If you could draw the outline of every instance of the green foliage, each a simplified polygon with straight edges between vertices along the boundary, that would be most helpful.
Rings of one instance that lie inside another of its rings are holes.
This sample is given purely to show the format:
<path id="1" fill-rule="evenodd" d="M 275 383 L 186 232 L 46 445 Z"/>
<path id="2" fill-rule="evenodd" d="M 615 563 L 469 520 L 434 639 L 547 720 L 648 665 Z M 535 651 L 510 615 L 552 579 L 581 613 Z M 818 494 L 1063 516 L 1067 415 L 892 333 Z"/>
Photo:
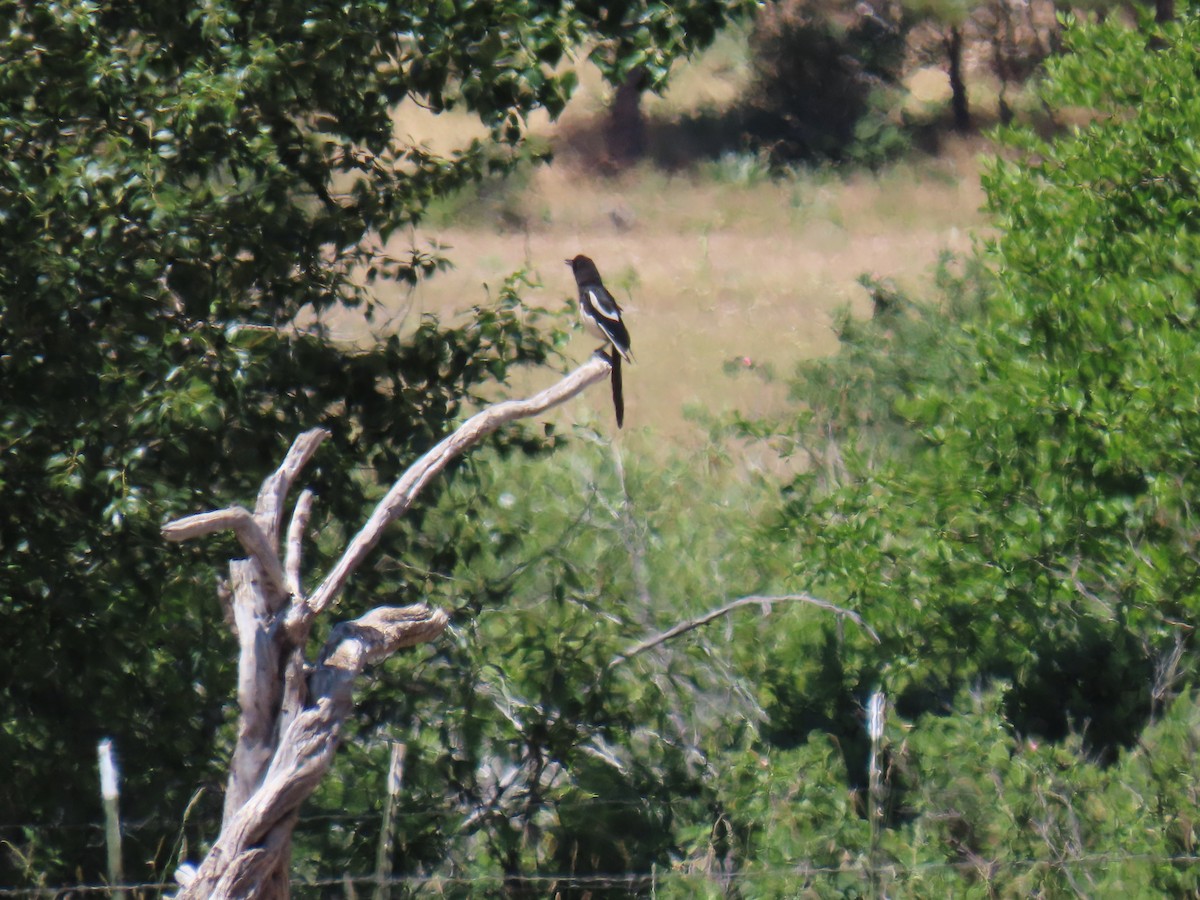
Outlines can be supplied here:
<path id="1" fill-rule="evenodd" d="M 635 70 L 643 74 L 646 88 L 657 91 L 664 87 L 675 61 L 711 44 L 724 24 L 752 12 L 758 5 L 750 0 L 693 0 L 685 4 L 662 2 L 604 4 L 595 0 L 585 0 L 573 6 L 583 23 L 603 37 L 589 53 L 590 60 L 596 64 L 608 82 L 615 85 L 622 84 Z"/>
<path id="2" fill-rule="evenodd" d="M 1115 26 L 1071 32 L 1072 54 L 1051 68 L 1048 102 L 1054 106 L 1093 104 L 1100 114 L 1090 125 L 1050 142 L 1022 132 L 1009 137 L 1018 158 L 996 163 L 986 182 L 1000 235 L 988 250 L 994 271 L 984 320 L 944 336 L 926 369 L 904 365 L 923 357 L 891 354 L 859 379 L 883 375 L 889 418 L 911 434 L 898 454 L 867 430 L 867 440 L 840 454 L 848 466 L 840 491 L 825 495 L 810 477 L 797 485 L 790 517 L 805 553 L 796 573 L 802 581 L 849 599 L 884 635 L 880 654 L 887 682 L 913 710 L 938 707 L 969 679 L 988 674 L 1013 679 L 1009 710 L 1023 726 L 1053 738 L 1087 722 L 1089 747 L 1107 754 L 1134 739 L 1150 709 L 1154 659 L 1168 648 L 1195 605 L 1196 562 L 1186 547 L 1199 410 L 1184 390 L 1200 349 L 1189 320 L 1197 283 L 1185 260 L 1195 255 L 1197 207 L 1189 186 L 1195 153 L 1189 124 L 1200 97 L 1178 80 L 1194 63 L 1190 21 L 1166 29 L 1167 48 L 1146 57 L 1143 35 Z M 1146 81 L 1147 65 L 1162 76 Z"/>
<path id="3" fill-rule="evenodd" d="M 432 202 L 424 220 L 432 228 L 447 228 L 457 223 L 469 222 L 473 227 L 491 227 L 500 232 L 521 230 L 529 226 L 530 213 L 524 195 L 530 185 L 537 155 L 531 154 L 532 159 L 509 170 L 489 174 L 477 182 L 471 182 L 453 193 Z"/>
<path id="4" fill-rule="evenodd" d="M 848 775 L 835 742 L 826 736 L 792 749 L 756 748 L 731 755 L 720 782 L 723 807 L 735 859 L 743 862 L 737 869 L 749 895 L 767 897 L 794 897 L 798 891 L 826 893 L 842 890 L 866 890 L 863 870 L 854 871 L 854 864 L 863 862 L 869 843 L 869 828 L 846 785 Z"/>
<path id="5" fill-rule="evenodd" d="M 1051 66 L 1047 102 L 1095 109 L 1091 122 L 1051 141 L 1015 131 L 986 183 L 999 228 L 981 267 L 942 265 L 940 305 L 915 304 L 880 279 L 863 279 L 878 308 L 872 321 L 839 320 L 840 354 L 796 376 L 801 412 L 781 433 L 809 462 L 755 542 L 744 531 L 763 484 L 736 480 L 717 449 L 684 465 L 631 458 L 598 441 L 533 464 L 521 454 L 554 445 L 551 432 L 520 432 L 458 468 L 379 548 L 380 561 L 346 592 L 345 611 L 421 597 L 455 610 L 451 639 L 374 672 L 344 752 L 302 823 L 295 854 L 303 877 L 372 870 L 389 739 L 408 741 L 395 872 L 483 879 L 483 894 L 542 890 L 541 876 L 571 875 L 579 895 L 791 896 L 1195 893 L 1198 722 L 1192 637 L 1198 578 L 1193 519 L 1200 407 L 1185 386 L 1199 361 L 1195 327 L 1200 24 L 1190 16 L 1148 38 L 1115 25 L 1069 32 L 1071 53 Z M 609 59 L 613 77 L 656 61 L 678 23 L 654 3 L 611 16 L 528 3 L 298 8 L 10 3 L 0 84 L 0 241 L 10 251 L 0 272 L 0 610 L 6 635 L 0 749 L 13 774 L 0 791 L 0 822 L 65 830 L 5 829 L 0 882 L 99 877 L 100 857 L 83 826 L 100 818 L 88 767 L 99 736 L 113 736 L 123 753 L 129 857 L 147 861 L 146 878 L 168 867 L 188 798 L 207 787 L 181 831 L 192 852 L 212 835 L 230 681 L 209 569 L 234 551 L 230 545 L 165 551 L 157 532 L 166 517 L 249 498 L 297 430 L 323 423 L 335 436 L 316 463 L 318 568 L 402 466 L 520 365 L 553 359 L 545 321 L 519 303 L 520 278 L 457 330 L 429 321 L 354 355 L 295 327 L 337 304 L 370 304 L 356 277 L 414 279 L 438 270 L 435 252 L 390 259 L 369 248 L 481 176 L 520 161 L 522 116 L 539 105 L 555 110 L 571 86 L 549 68 L 589 28 L 605 54 L 644 33 L 646 54 Z M 392 135 L 388 108 L 409 93 L 436 110 L 465 104 L 493 129 L 494 141 L 441 157 Z M 737 614 L 626 660 L 618 655 L 643 638 L 740 594 L 806 590 L 859 611 L 881 637 L 806 604 Z M 896 704 L 882 745 L 888 801 L 876 836 L 864 801 L 870 748 L 861 705 L 881 685 Z M 641 33 L 628 22 L 667 17 Z M 603 876 L 633 872 L 619 888 Z"/>
<path id="6" fill-rule="evenodd" d="M 845 472 L 843 454 L 857 455 L 868 468 L 874 468 L 879 455 L 890 456 L 920 440 L 897 405 L 932 386 L 959 385 L 967 347 L 959 335 L 964 325 L 981 315 L 990 278 L 977 260 L 942 256 L 934 273 L 940 301 L 935 305 L 916 302 L 887 281 L 864 274 L 859 280 L 872 297 L 874 313 L 870 321 L 855 319 L 847 308 L 841 311 L 833 324 L 840 344 L 836 356 L 799 366 L 790 386 L 791 399 L 807 408 L 797 435 L 798 448 L 811 461 L 810 472 L 822 490 L 840 482 Z"/>
<path id="7" fill-rule="evenodd" d="M 810 756 L 804 778 L 843 780 L 847 791 L 865 790 L 869 741 L 862 729 L 862 703 L 881 684 L 896 709 L 884 744 L 889 801 L 879 848 L 872 855 L 861 832 L 837 831 L 844 859 L 822 858 L 815 837 L 830 830 L 821 818 L 847 806 L 846 794 L 831 788 L 809 815 L 812 833 L 782 833 L 743 853 L 745 874 L 785 846 L 778 859 L 827 869 L 814 894 L 866 893 L 868 875 L 888 895 L 953 896 L 1177 894 L 1194 890 L 1195 669 L 1191 622 L 1196 612 L 1197 559 L 1191 541 L 1200 410 L 1187 386 L 1200 359 L 1195 320 L 1198 221 L 1194 124 L 1200 108 L 1195 78 L 1200 21 L 1190 15 L 1148 37 L 1118 24 L 1068 30 L 1068 55 L 1050 65 L 1044 98 L 1052 108 L 1087 107 L 1096 111 L 1088 123 L 1050 140 L 1016 130 L 1005 135 L 1010 151 L 990 168 L 985 184 L 998 227 L 978 266 L 938 275 L 944 302 L 935 308 L 913 303 L 876 278 L 863 280 L 877 303 L 871 322 L 839 321 L 840 354 L 802 369 L 793 386 L 805 410 L 780 435 L 807 452 L 811 465 L 789 485 L 773 532 L 793 555 L 791 586 L 852 607 L 880 632 L 880 640 L 797 613 L 769 635 L 755 634 L 737 657 L 769 716 L 752 748 L 764 761 L 805 749 Z M 760 784 L 725 784 L 719 801 L 728 806 L 800 783 L 763 765 Z"/>
<path id="8" fill-rule="evenodd" d="M 1178 697 L 1163 720 L 1145 731 L 1143 745 L 1106 768 L 1087 758 L 1077 737 L 1060 744 L 1044 743 L 1012 733 L 1003 687 L 959 695 L 952 716 L 925 718 L 905 736 L 894 763 L 895 782 L 905 788 L 906 814 L 912 822 L 890 835 L 886 850 L 907 862 L 902 882 L 905 893 L 1058 895 L 1082 890 L 1087 895 L 1176 895 L 1196 889 L 1196 874 L 1172 861 L 1192 854 L 1190 830 L 1177 827 L 1195 816 L 1196 797 L 1186 773 L 1196 760 L 1195 697 Z M 1156 783 L 1149 776 L 1152 768 L 1171 773 Z"/>
<path id="9" fill-rule="evenodd" d="M 1185 528 L 1195 410 L 1177 387 L 1195 346 L 1182 300 L 1195 292 L 1168 261 L 1187 252 L 1194 201 L 1163 145 L 1135 135 L 1186 133 L 1163 124 L 1192 113 L 1186 86 L 1158 104 L 1142 102 L 1052 142 L 1014 136 L 1017 158 L 999 165 L 988 182 L 1001 233 L 979 262 L 942 261 L 938 305 L 916 304 L 879 279 L 863 279 L 877 304 L 872 321 L 839 320 L 840 354 L 800 371 L 794 389 L 806 408 L 785 434 L 813 463 L 791 484 L 770 532 L 777 542 L 748 545 L 734 533 L 699 533 L 711 518 L 680 510 L 722 508 L 692 483 L 573 460 L 580 486 L 545 473 L 533 488 L 520 464 L 474 473 L 496 505 L 457 500 L 450 509 L 475 508 L 480 550 L 444 580 L 470 614 L 446 665 L 471 674 L 469 691 L 447 697 L 442 676 L 427 682 L 439 707 L 462 709 L 447 739 L 423 751 L 426 784 L 450 784 L 447 794 L 418 793 L 412 809 L 484 808 L 491 812 L 458 831 L 444 818 L 408 849 L 405 865 L 444 865 L 517 883 L 542 871 L 594 877 L 613 865 L 621 871 L 674 870 L 655 890 L 673 896 L 715 896 L 727 883 L 752 896 L 956 895 L 1192 891 L 1194 718 L 1190 637 L 1184 628 L 1192 561 Z M 614 669 L 607 664 L 621 647 L 656 627 L 645 608 L 671 619 L 706 605 L 696 598 L 778 590 L 782 585 L 847 604 L 879 631 L 881 642 L 826 611 L 800 605 L 708 626 L 719 632 Z M 1051 77 L 1087 79 L 1097 52 L 1137 81 L 1169 55 L 1190 53 L 1196 26 L 1188 21 L 1171 46 L 1146 61 L 1138 37 L 1111 26 L 1096 38 L 1074 37 L 1076 54 Z M 883 749 L 888 800 L 875 842 L 865 800 L 870 742 L 863 728 L 863 703 L 878 685 L 895 701 Z M 1119 176 L 1145 182 L 1178 186 L 1161 201 L 1174 215 L 1166 223 L 1094 197 L 1122 197 Z M 1140 462 L 1144 491 L 1121 464 L 1114 479 L 1105 467 L 1114 449 Z M 679 562 L 716 557 L 715 574 Z M 1097 404 L 1096 372 L 1107 372 L 1105 404 Z M 1168 254 L 1145 266 L 1135 253 Z M 504 480 L 524 485 L 505 500 Z"/>
<path id="10" fill-rule="evenodd" d="M 147 878 L 167 865 L 184 807 L 198 787 L 206 788 L 185 835 L 193 843 L 213 833 L 221 729 L 230 717 L 231 655 L 213 589 L 212 566 L 236 551 L 230 543 L 181 550 L 164 547 L 157 528 L 174 515 L 248 500 L 296 433 L 319 423 L 334 433 L 312 472 L 321 538 L 311 563 L 319 567 L 385 483 L 516 365 L 547 363 L 554 346 L 537 315 L 521 306 L 514 285 L 460 329 L 424 320 L 403 340 L 385 336 L 369 351 L 349 355 L 323 338 L 321 313 L 343 305 L 374 313 L 365 286 L 380 278 L 413 283 L 447 264 L 435 250 L 381 251 L 388 238 L 419 222 L 433 201 L 524 160 L 524 121 L 534 109 L 560 113 L 575 80 L 553 67 L 577 41 L 623 39 L 612 66 L 628 66 L 650 53 L 661 66 L 702 36 L 651 47 L 661 31 L 694 26 L 710 7 L 694 4 L 682 18 L 655 4 L 627 8 L 646 28 L 629 36 L 624 23 L 554 3 L 231 2 L 55 3 L 0 1 L 0 142 L 6 147 L 0 172 L 0 449 L 0 615 L 7 640 L 0 661 L 5 696 L 0 745 L 10 776 L 0 790 L 0 884 L 36 877 L 97 879 L 102 856 L 84 825 L 100 820 L 91 763 L 99 737 L 112 736 L 124 763 L 123 812 L 136 823 L 125 845 Z M 490 139 L 441 154 L 394 134 L 391 108 L 408 99 L 434 111 L 466 107 L 490 130 Z M 471 551 L 449 531 L 423 536 L 417 510 L 408 536 L 398 530 L 380 550 L 433 569 Z M 392 572 L 365 573 L 345 603 L 352 607 L 385 587 L 401 600 L 424 587 Z M 547 446 L 541 436 L 516 434 L 509 444 L 530 449 Z M 26 840 L 25 826 L 56 828 L 50 841 Z"/>
<path id="11" fill-rule="evenodd" d="M 716 515 L 685 532 L 675 527 L 706 483 L 683 467 L 646 463 L 596 439 L 537 462 L 508 455 L 479 456 L 430 513 L 425 525 L 435 534 L 457 522 L 466 552 L 446 568 L 407 575 L 424 581 L 427 594 L 456 610 L 453 636 L 432 659 L 386 668 L 364 694 L 357 746 L 372 746 L 398 722 L 415 721 L 408 753 L 396 872 L 456 874 L 489 884 L 532 887 L 537 876 L 570 875 L 602 894 L 606 876 L 627 872 L 639 878 L 686 852 L 680 831 L 708 818 L 712 773 L 700 736 L 734 726 L 753 701 L 703 636 L 620 662 L 618 653 L 677 620 L 687 609 L 716 605 L 727 585 L 720 569 L 707 574 L 680 569 L 679 559 L 717 558 L 717 547 L 738 546 L 725 516 Z M 371 763 L 350 757 L 315 802 L 316 810 L 366 817 L 377 815 L 384 765 L 378 752 Z M 375 848 L 367 839 L 335 847 L 316 829 L 301 836 L 301 854 L 320 859 L 324 870 L 368 871 Z M 349 797 L 339 785 L 363 782 Z"/>

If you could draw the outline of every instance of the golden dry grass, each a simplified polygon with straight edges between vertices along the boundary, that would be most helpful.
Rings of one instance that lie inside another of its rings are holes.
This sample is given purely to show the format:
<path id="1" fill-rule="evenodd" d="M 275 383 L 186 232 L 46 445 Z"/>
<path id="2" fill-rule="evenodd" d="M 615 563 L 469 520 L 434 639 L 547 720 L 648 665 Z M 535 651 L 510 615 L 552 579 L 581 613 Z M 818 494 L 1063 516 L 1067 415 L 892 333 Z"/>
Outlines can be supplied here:
<path id="1" fill-rule="evenodd" d="M 689 431 L 683 417 L 685 405 L 697 402 L 713 410 L 771 411 L 780 403 L 780 391 L 765 389 L 759 379 L 727 377 L 724 363 L 741 358 L 785 372 L 797 361 L 829 352 L 836 346 L 831 326 L 833 310 L 848 303 L 858 315 L 869 315 L 869 302 L 855 279 L 864 272 L 891 279 L 920 294 L 940 250 L 969 250 L 972 230 L 981 226 L 979 182 L 969 147 L 948 158 L 903 165 L 877 177 L 863 174 L 795 183 L 770 181 L 742 186 L 640 170 L 617 179 L 590 178 L 562 166 L 538 170 L 521 202 L 530 211 L 527 229 L 514 232 L 462 223 L 420 235 L 449 246 L 455 269 L 422 285 L 411 297 L 405 290 L 379 296 L 391 307 L 451 314 L 479 302 L 512 271 L 525 265 L 540 275 L 545 290 L 525 299 L 533 304 L 556 309 L 575 292 L 564 259 L 583 251 L 594 258 L 626 311 L 638 364 L 628 373 L 628 423 L 674 434 Z M 342 338 L 361 339 L 365 326 L 347 320 L 339 324 Z M 569 352 L 581 360 L 593 347 L 581 333 Z M 607 399 L 597 393 L 588 400 L 603 416 Z"/>
<path id="2" fill-rule="evenodd" d="M 973 231 L 983 226 L 975 144 L 962 143 L 935 157 L 901 163 L 880 174 L 823 172 L 782 179 L 713 177 L 712 167 L 674 176 L 646 167 L 615 177 L 592 176 L 567 160 L 538 169 L 520 195 L 509 199 L 507 226 L 466 217 L 395 240 L 397 251 L 431 239 L 448 246 L 455 268 L 410 292 L 380 288 L 379 299 L 398 312 L 453 314 L 479 302 L 512 271 L 526 266 L 539 276 L 545 288 L 525 298 L 529 303 L 557 309 L 574 294 L 573 281 L 562 260 L 581 252 L 592 256 L 625 309 L 637 361 L 626 375 L 627 429 L 647 429 L 663 440 L 685 439 L 697 426 L 687 423 L 684 409 L 693 403 L 715 412 L 734 409 L 757 414 L 780 409 L 784 389 L 751 377 L 730 378 L 725 363 L 739 359 L 745 367 L 768 365 L 784 375 L 798 361 L 830 352 L 837 344 L 831 328 L 833 311 L 848 304 L 856 315 L 869 315 L 869 301 L 856 280 L 863 273 L 889 278 L 920 295 L 941 250 L 968 251 Z M 397 112 L 397 129 L 444 149 L 480 132 L 464 117 L 438 116 L 407 108 Z M 726 47 L 725 78 L 695 75 L 677 81 L 687 106 L 729 100 L 731 87 L 746 76 Z M 603 107 L 599 80 L 585 72 L 581 90 L 559 125 L 568 129 Z M 606 392 L 594 391 L 570 412 L 558 414 L 566 421 L 593 418 L 608 428 L 611 418 Z M 366 324 L 347 316 L 333 324 L 340 338 L 369 340 Z M 580 361 L 594 346 L 581 332 L 567 350 Z M 522 390 L 554 377 L 545 372 L 517 385 Z M 534 122 L 534 129 L 553 139 L 556 132 L 547 122 Z M 671 94 L 658 102 L 668 108 L 680 102 Z"/>

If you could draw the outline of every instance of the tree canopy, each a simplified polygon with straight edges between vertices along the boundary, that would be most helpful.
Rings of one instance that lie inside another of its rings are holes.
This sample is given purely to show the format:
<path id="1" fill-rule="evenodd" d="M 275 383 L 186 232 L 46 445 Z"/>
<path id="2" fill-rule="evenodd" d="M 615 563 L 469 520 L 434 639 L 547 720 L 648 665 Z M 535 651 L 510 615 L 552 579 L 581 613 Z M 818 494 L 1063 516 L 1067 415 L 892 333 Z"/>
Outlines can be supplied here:
<path id="1" fill-rule="evenodd" d="M 862 699 L 881 686 L 908 724 L 893 750 L 892 858 L 925 860 L 932 870 L 904 869 L 913 890 L 981 881 L 998 890 L 1066 889 L 1079 876 L 1101 894 L 1146 877 L 1167 894 L 1194 883 L 1174 859 L 1193 853 L 1195 800 L 1182 760 L 1194 754 L 1197 558 L 1193 546 L 1199 404 L 1190 386 L 1200 350 L 1196 327 L 1198 212 L 1195 192 L 1197 20 L 1192 13 L 1176 24 L 1068 24 L 1065 55 L 1049 62 L 1041 95 L 1050 109 L 1088 110 L 1081 122 L 1047 138 L 1025 128 L 1002 132 L 1005 148 L 983 179 L 997 234 L 980 248 L 981 269 L 945 281 L 943 305 L 893 310 L 870 323 L 845 322 L 840 357 L 808 367 L 796 388 L 810 405 L 794 431 L 821 462 L 790 485 L 776 528 L 795 550 L 791 584 L 853 607 L 880 632 L 878 646 L 854 631 L 795 631 L 753 669 L 763 675 L 773 743 L 818 755 L 828 733 L 837 740 L 850 782 L 865 785 Z M 1146 869 L 1114 856 L 1111 867 L 1045 868 L 1040 860 L 1121 853 L 1143 847 Z M 1046 798 L 1104 796 L 1087 810 Z M 786 657 L 807 660 L 797 672 L 784 669 Z M 1150 823 L 1138 810 L 1158 810 Z"/>
<path id="2" fill-rule="evenodd" d="M 231 685 L 229 657 L 213 639 L 218 608 L 198 556 L 164 549 L 157 528 L 165 519 L 247 494 L 299 430 L 321 424 L 334 434 L 317 465 L 318 513 L 334 531 L 358 520 L 365 499 L 514 365 L 548 361 L 554 338 L 538 315 L 521 307 L 516 282 L 459 328 L 424 319 L 402 340 L 392 333 L 360 353 L 337 347 L 322 334 L 321 313 L 341 305 L 372 313 L 369 286 L 378 278 L 413 283 L 446 263 L 413 235 L 411 251 L 396 256 L 383 249 L 391 236 L 419 222 L 428 202 L 525 157 L 525 117 L 536 108 L 560 113 L 575 81 L 571 68 L 555 66 L 580 43 L 620 40 L 621 53 L 668 62 L 697 43 L 667 6 L 630 3 L 621 17 L 552 2 L 354 2 L 37 3 L 13 0 L 0 5 L 0 143 L 0 246 L 0 479 L 6 499 L 0 517 L 0 613 L 8 639 L 0 656 L 0 678 L 6 697 L 0 747 L 12 773 L 0 791 L 0 822 L 14 851 L 0 856 L 0 882 L 13 883 L 24 869 L 97 876 L 100 857 L 84 824 L 98 821 L 98 801 L 89 774 L 97 739 L 111 735 L 122 753 L 136 857 L 162 865 L 188 797 L 210 779 Z M 396 133 L 390 113 L 400 103 L 471 110 L 491 137 L 441 153 Z M 35 823 L 64 829 L 49 848 L 27 830 Z M 711 36 L 724 4 L 687 6 L 695 16 L 718 16 L 703 32 Z M 429 554 L 464 552 L 443 534 Z M 546 442 L 532 433 L 509 440 L 532 449 Z M 398 593 L 421 587 L 392 578 Z"/>
<path id="3" fill-rule="evenodd" d="M 1190 190 L 1196 158 L 1188 120 L 1198 100 L 1179 80 L 1195 63 L 1185 32 L 1191 24 L 1163 29 L 1168 48 L 1147 55 L 1144 33 L 1120 27 L 1072 30 L 1071 53 L 1054 62 L 1046 95 L 1052 107 L 1093 109 L 1092 121 L 1048 140 L 1018 129 L 1007 134 L 1014 157 L 997 159 L 984 181 L 1000 235 L 986 247 L 991 297 L 979 324 L 946 336 L 940 364 L 954 366 L 953 377 L 935 380 L 921 373 L 893 408 L 921 440 L 897 463 L 884 459 L 819 505 L 818 527 L 803 532 L 813 555 L 803 566 L 822 584 L 837 583 L 888 636 L 887 678 L 897 690 L 934 681 L 951 690 L 982 671 L 1026 681 L 1070 678 L 1079 691 L 1117 692 L 1078 697 L 1077 717 L 1091 719 L 1090 735 L 1100 741 L 1109 715 L 1127 722 L 1136 709 L 1149 710 L 1148 672 L 1157 654 L 1188 634 L 1178 624 L 1191 616 L 1196 573 L 1186 534 L 1198 407 L 1185 385 L 1199 349 L 1192 327 L 1196 280 L 1187 261 L 1196 253 L 1196 210 Z M 1067 671 L 1107 647 L 1112 682 Z M 1100 56 L 1109 61 L 1099 73 L 1086 64 Z M 1148 66 L 1162 77 L 1143 78 Z"/>

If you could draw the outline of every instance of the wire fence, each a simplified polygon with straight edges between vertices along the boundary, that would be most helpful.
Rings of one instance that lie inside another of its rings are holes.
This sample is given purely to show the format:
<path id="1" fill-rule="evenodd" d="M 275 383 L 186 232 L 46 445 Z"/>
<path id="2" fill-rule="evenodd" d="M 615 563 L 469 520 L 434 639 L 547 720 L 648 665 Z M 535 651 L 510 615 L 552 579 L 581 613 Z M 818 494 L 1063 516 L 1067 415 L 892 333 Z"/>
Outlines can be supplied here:
<path id="1" fill-rule="evenodd" d="M 368 874 L 352 874 L 348 867 L 361 865 L 345 859 L 346 871 L 339 875 L 317 876 L 311 859 L 289 883 L 294 897 L 315 898 L 418 896 L 493 896 L 519 888 L 522 893 L 552 897 L 564 892 L 579 896 L 593 890 L 668 897 L 706 895 L 777 896 L 826 887 L 840 892 L 857 881 L 856 894 L 883 897 L 940 877 L 1000 884 L 1033 874 L 1060 875 L 1076 895 L 1088 896 L 1087 886 L 1119 870 L 1127 882 L 1144 888 L 1165 878 L 1185 879 L 1193 890 L 1200 888 L 1200 855 L 1141 852 L 1086 851 L 1076 843 L 1047 844 L 1048 856 L 987 858 L 975 855 L 958 859 L 918 859 L 923 852 L 933 857 L 938 850 L 911 845 L 907 861 L 894 858 L 879 845 L 887 783 L 880 762 L 887 703 L 881 694 L 871 697 L 868 731 L 871 742 L 869 809 L 871 836 L 868 850 L 846 848 L 837 865 L 815 865 L 806 860 L 782 860 L 776 854 L 738 862 L 709 858 L 633 872 L 585 873 L 578 872 L 511 874 L 448 861 L 432 874 L 391 872 L 389 844 L 381 841 L 379 854 L 390 862 Z M 107 883 L 0 885 L 0 899 L 113 897 L 122 900 L 151 900 L 175 895 L 181 888 L 173 880 L 137 881 L 125 878 L 120 858 L 120 837 L 146 831 L 161 833 L 164 827 L 179 822 L 156 816 L 117 822 L 117 774 L 103 742 L 100 746 L 103 793 L 111 813 L 105 823 L 0 823 L 0 849 L 52 833 L 90 832 L 108 848 Z M 453 830 L 445 810 L 404 810 L 386 807 L 382 814 L 311 812 L 298 818 L 298 833 L 307 825 L 341 830 L 391 833 L 397 828 L 434 825 Z M 690 798 L 617 798 L 589 797 L 556 804 L 557 813 L 603 807 L 669 807 L 678 813 L 695 805 Z M 393 744 L 388 779 L 388 793 L 393 799 L 401 794 L 404 745 Z M 338 864 L 325 856 L 325 865 Z"/>
<path id="2" fill-rule="evenodd" d="M 708 886 L 723 891 L 755 885 L 800 885 L 850 877 L 860 879 L 864 886 L 877 882 L 904 883 L 922 876 L 987 872 L 990 879 L 1040 870 L 1078 873 L 1115 866 L 1148 865 L 1189 869 L 1200 865 L 1200 856 L 1123 853 L 1103 853 L 1056 859 L 1008 859 L 918 862 L 909 865 L 856 863 L 825 867 L 801 864 L 784 866 L 754 866 L 727 872 L 708 872 L 659 869 L 636 873 L 573 873 L 506 876 L 502 874 L 438 875 L 344 875 L 310 879 L 293 879 L 289 884 L 295 896 L 326 896 L 337 888 L 348 898 L 383 886 L 412 894 L 438 895 L 451 890 L 457 895 L 499 890 L 515 884 L 553 896 L 553 891 L 622 890 L 652 895 L 660 889 Z M 99 884 L 0 888 L 0 898 L 63 900 L 76 897 L 100 897 L 121 895 L 137 900 L 171 896 L 180 889 L 175 883 L 133 883 L 113 885 Z"/>

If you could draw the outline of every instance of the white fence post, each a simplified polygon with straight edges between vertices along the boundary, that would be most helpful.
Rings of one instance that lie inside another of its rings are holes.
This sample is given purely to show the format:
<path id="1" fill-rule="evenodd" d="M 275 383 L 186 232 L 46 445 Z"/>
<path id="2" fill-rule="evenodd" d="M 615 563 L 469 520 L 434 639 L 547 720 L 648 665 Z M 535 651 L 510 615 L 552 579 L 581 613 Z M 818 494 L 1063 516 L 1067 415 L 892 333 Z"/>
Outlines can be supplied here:
<path id="1" fill-rule="evenodd" d="M 102 801 L 104 810 L 108 876 L 110 886 L 123 884 L 124 876 L 122 864 L 118 778 L 112 750 L 112 741 L 106 738 L 98 744 L 99 769 Z M 116 900 L 124 900 L 126 892 L 118 890 L 111 895 Z"/>

